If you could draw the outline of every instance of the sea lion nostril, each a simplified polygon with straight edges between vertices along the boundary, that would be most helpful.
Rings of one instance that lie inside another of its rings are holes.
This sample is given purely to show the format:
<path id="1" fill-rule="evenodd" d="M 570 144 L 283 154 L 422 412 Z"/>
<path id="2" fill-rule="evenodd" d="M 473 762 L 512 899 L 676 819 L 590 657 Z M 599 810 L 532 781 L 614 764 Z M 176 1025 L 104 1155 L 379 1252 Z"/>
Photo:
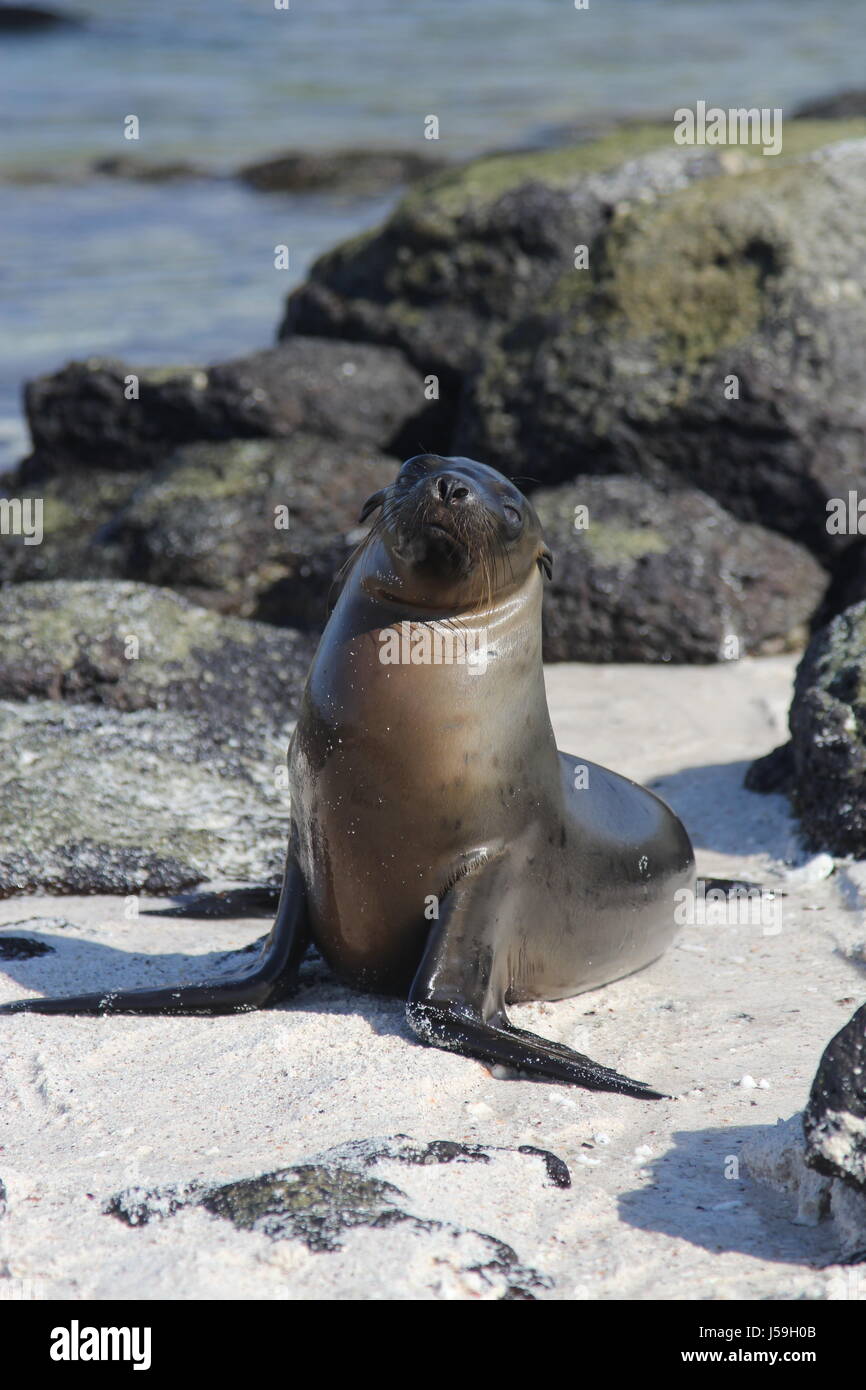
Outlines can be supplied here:
<path id="1" fill-rule="evenodd" d="M 470 489 L 463 480 L 453 475 L 445 474 L 440 474 L 435 481 L 435 490 L 438 497 L 442 502 L 449 505 L 455 502 L 460 503 L 466 501 L 470 495 Z"/>

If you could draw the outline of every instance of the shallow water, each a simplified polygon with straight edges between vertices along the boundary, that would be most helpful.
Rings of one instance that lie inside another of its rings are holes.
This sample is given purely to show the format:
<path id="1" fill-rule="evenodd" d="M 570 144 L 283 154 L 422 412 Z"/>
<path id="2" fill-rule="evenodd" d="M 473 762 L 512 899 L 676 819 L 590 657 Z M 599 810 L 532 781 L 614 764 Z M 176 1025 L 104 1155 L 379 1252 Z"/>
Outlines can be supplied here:
<path id="1" fill-rule="evenodd" d="M 865 23 L 861 0 L 593 0 L 584 12 L 560 0 L 293 0 L 287 12 L 261 0 L 81 0 L 85 28 L 0 39 L 0 177 L 13 173 L 62 174 L 68 181 L 0 185 L 1 286 L 4 332 L 0 338 L 0 460 L 14 461 L 26 446 L 17 402 L 22 380 L 74 356 L 111 352 L 139 362 L 213 360 L 272 342 L 285 292 L 326 246 L 380 219 L 392 200 L 262 196 L 223 179 L 155 185 L 78 176 L 98 156 L 131 154 L 148 161 L 185 158 L 227 175 L 241 163 L 281 149 L 397 145 L 455 156 L 547 138 L 557 126 L 613 114 L 664 113 L 702 98 L 721 105 L 793 106 L 810 96 L 862 83 Z M 291 247 L 292 271 L 273 270 L 273 246 L 282 241 Z M 432 112 L 441 120 L 439 145 L 423 141 L 423 118 Z M 142 124 L 138 143 L 122 139 L 122 119 L 134 112 Z"/>
<path id="2" fill-rule="evenodd" d="M 325 196 L 298 198 L 258 194 L 229 179 L 153 184 L 100 179 L 73 186 L 45 184 L 23 190 L 0 185 L 0 216 L 5 252 L 1 276 L 4 331 L 0 340 L 0 467 L 12 465 L 27 450 L 28 438 L 18 404 L 22 382 L 71 358 L 105 354 L 137 363 L 206 363 L 266 346 L 273 340 L 285 294 L 324 247 L 382 219 L 394 197 L 347 201 Z M 274 247 L 280 243 L 290 246 L 290 269 L 274 268 Z"/>

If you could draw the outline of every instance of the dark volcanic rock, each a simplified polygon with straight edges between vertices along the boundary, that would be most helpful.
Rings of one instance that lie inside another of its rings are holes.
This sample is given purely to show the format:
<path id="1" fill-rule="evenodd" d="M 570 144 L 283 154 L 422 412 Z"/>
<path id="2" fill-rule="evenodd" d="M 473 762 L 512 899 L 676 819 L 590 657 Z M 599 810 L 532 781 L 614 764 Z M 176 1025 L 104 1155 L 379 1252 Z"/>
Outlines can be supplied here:
<path id="1" fill-rule="evenodd" d="M 672 150 L 669 130 L 657 127 L 634 130 L 627 142 L 614 136 L 572 149 L 488 157 L 431 178 L 409 193 L 381 230 L 363 234 L 325 254 L 315 263 L 309 280 L 290 295 L 280 336 L 305 333 L 398 345 L 424 374 L 437 373 L 450 391 L 480 363 L 492 327 L 513 320 L 551 290 L 572 263 L 574 242 L 594 240 L 603 229 L 614 205 L 624 197 L 650 197 L 720 167 L 718 153 Z M 620 169 L 615 168 L 629 153 L 654 152 Z"/>
<path id="2" fill-rule="evenodd" d="M 0 535 L 0 581 L 13 581 L 123 577 L 123 556 L 101 543 L 100 530 L 127 500 L 140 480 L 140 474 L 93 469 L 71 471 L 8 491 L 0 488 L 0 495 L 15 499 L 31 509 L 28 514 L 32 519 L 34 503 L 42 501 L 42 538 L 39 544 L 28 544 L 22 535 Z"/>
<path id="3" fill-rule="evenodd" d="M 209 369 L 209 392 L 225 419 L 244 427 L 231 432 L 240 435 L 289 436 L 301 428 L 329 438 L 351 441 L 352 445 L 401 452 L 406 433 L 422 427 L 431 410 L 424 397 L 423 381 L 398 352 L 353 344 L 298 338 L 289 343 Z"/>
<path id="4" fill-rule="evenodd" d="M 296 338 L 291 343 L 208 368 L 146 368 L 134 373 L 139 378 L 139 399 L 126 400 L 124 382 L 133 370 L 119 362 L 99 359 L 71 363 L 59 372 L 30 382 L 24 395 L 35 454 L 22 467 L 22 483 L 74 466 L 125 469 L 149 465 L 165 457 L 167 444 L 238 437 L 288 437 L 302 429 L 358 446 L 401 452 L 432 433 L 436 404 L 425 400 L 423 381 L 397 351 L 364 345 Z"/>
<path id="5" fill-rule="evenodd" d="M 180 441 L 213 436 L 217 426 L 208 393 L 209 379 L 207 371 L 200 368 L 134 368 L 113 359 L 92 358 L 70 363 L 57 372 L 31 380 L 25 387 L 25 407 L 35 452 L 20 468 L 20 483 L 25 486 L 54 473 L 65 473 L 73 467 L 108 469 L 130 472 L 165 455 L 165 440 Z M 139 381 L 139 399 L 126 399 L 126 378 L 135 375 Z"/>
<path id="6" fill-rule="evenodd" d="M 849 542 L 827 534 L 826 501 L 866 485 L 864 456 L 866 361 L 859 347 L 866 334 L 866 140 L 839 146 L 812 159 L 701 181 L 649 204 L 637 204 L 611 218 L 590 272 L 569 271 L 544 300 L 504 332 L 466 393 L 454 450 L 485 458 L 510 473 L 548 476 L 563 477 L 587 471 L 639 473 L 656 482 L 675 474 L 708 492 L 735 514 L 804 541 L 821 554 L 841 551 Z"/>
<path id="7" fill-rule="evenodd" d="M 66 26 L 79 26 L 82 22 L 80 16 L 72 12 L 55 10 L 39 6 L 1 4 L 0 9 L 0 32 L 34 32 Z"/>
<path id="8" fill-rule="evenodd" d="M 104 157 L 94 161 L 90 167 L 93 173 L 102 176 L 146 182 L 168 182 L 185 179 L 207 177 L 209 172 L 204 168 L 186 161 L 177 161 L 161 163 L 149 162 L 127 155 Z"/>
<path id="9" fill-rule="evenodd" d="M 259 621 L 314 632 L 321 632 L 339 593 L 343 573 L 356 548 L 359 533 L 351 531 L 344 536 L 313 545 L 310 550 L 293 557 L 290 574 L 277 579 L 258 592 L 256 604 L 250 616 Z"/>
<path id="10" fill-rule="evenodd" d="M 866 116 L 866 89 L 850 89 L 805 103 L 794 112 L 794 119 L 841 119 Z"/>
<path id="11" fill-rule="evenodd" d="M 866 542 L 858 535 L 848 546 L 833 564 L 833 578 L 823 600 L 812 620 L 813 631 L 823 628 L 831 619 L 855 604 L 866 599 Z"/>
<path id="12" fill-rule="evenodd" d="M 321 627 L 327 616 L 327 594 L 338 571 L 367 527 L 358 528 L 357 519 L 366 497 L 394 480 L 397 461 L 376 452 L 300 432 L 288 441 L 237 440 L 189 445 L 177 451 L 163 470 L 145 479 L 126 507 L 120 509 L 101 537 L 102 548 L 112 555 L 115 568 L 134 578 L 177 588 L 196 601 L 244 616 L 260 616 L 283 625 Z M 274 523 L 288 511 L 288 530 Z M 269 595 L 263 612 L 259 607 L 263 594 Z"/>
<path id="13" fill-rule="evenodd" d="M 838 1177 L 866 1194 L 866 1005 L 863 1005 L 836 1035 L 825 1050 L 812 1086 L 803 1121 L 807 1148 L 806 1163 L 825 1176 Z"/>
<path id="14" fill-rule="evenodd" d="M 34 701 L 26 703 L 0 702 L 0 898 L 23 892 L 74 893 L 172 893 L 208 880 L 231 879 L 273 884 L 280 881 L 288 828 L 285 792 L 277 790 L 276 771 L 284 760 L 287 732 L 250 731 L 228 717 L 223 728 L 191 715 L 148 709 L 126 714 L 103 706 Z"/>
<path id="15" fill-rule="evenodd" d="M 755 760 L 746 771 L 743 784 L 748 790 L 764 794 L 790 794 L 794 787 L 795 772 L 792 743 L 788 742 L 778 746 L 769 753 Z"/>
<path id="16" fill-rule="evenodd" d="M 242 166 L 237 176 L 256 190 L 270 192 L 309 192 L 332 189 L 355 194 L 365 194 L 381 191 L 397 184 L 414 181 L 439 169 L 445 161 L 409 151 L 391 150 L 349 149 L 345 150 L 314 152 L 289 152 Z"/>
<path id="17" fill-rule="evenodd" d="M 813 637 L 799 666 L 789 718 L 794 766 L 794 802 L 808 838 L 815 847 L 842 855 L 866 856 L 866 603 L 860 603 L 845 611 Z"/>
<path id="18" fill-rule="evenodd" d="M 122 711 L 150 709 L 192 712 L 210 723 L 222 736 L 254 741 L 266 732 L 281 728 L 295 715 L 313 651 L 312 638 L 218 615 L 193 605 L 172 592 L 135 583 L 93 582 L 24 583 L 0 590 L 0 698 L 17 700 L 35 698 L 104 705 Z"/>
<path id="19" fill-rule="evenodd" d="M 544 590 L 544 654 L 546 660 L 711 662 L 725 658 L 725 639 L 737 638 L 739 647 L 727 656 L 779 651 L 804 641 L 810 615 L 825 588 L 826 574 L 806 550 L 764 528 L 739 522 L 703 493 L 691 490 L 662 493 L 640 478 L 583 477 L 573 484 L 535 493 L 532 498 L 554 556 L 553 577 Z M 588 508 L 588 528 L 575 530 L 575 507 Z"/>
<path id="20" fill-rule="evenodd" d="M 462 1282 L 469 1278 L 472 1296 L 510 1300 L 534 1300 L 538 1291 L 552 1287 L 549 1279 L 522 1265 L 513 1249 L 495 1237 L 428 1214 L 415 1216 L 407 1192 L 375 1172 L 381 1163 L 393 1176 L 400 1165 L 485 1164 L 495 1171 L 497 1159 L 513 1156 L 514 1151 L 447 1140 L 418 1143 L 401 1134 L 390 1138 L 355 1140 L 298 1164 L 266 1174 L 217 1185 L 196 1181 L 153 1189 L 134 1188 L 114 1195 L 102 1210 L 134 1228 L 172 1217 L 185 1208 L 197 1206 L 243 1230 L 278 1240 L 298 1240 L 314 1253 L 333 1255 L 343 1250 L 351 1231 L 361 1227 L 377 1231 L 382 1260 L 399 1268 L 419 1240 L 424 1241 L 424 1266 Z M 524 1145 L 517 1153 L 543 1161 L 549 1185 L 564 1187 L 571 1183 L 566 1165 L 551 1153 Z M 538 1167 L 526 1170 L 528 1179 L 538 1176 Z"/>
<path id="21" fill-rule="evenodd" d="M 639 474 L 656 483 L 675 478 L 710 493 L 734 514 L 805 542 L 821 554 L 838 553 L 848 541 L 827 535 L 825 502 L 866 484 L 866 356 L 866 120 L 786 124 L 784 154 L 771 160 L 750 149 L 684 149 L 672 146 L 669 127 L 631 128 L 573 149 L 479 160 L 413 188 L 384 227 L 335 249 L 317 262 L 307 283 L 290 295 L 282 330 L 398 345 L 423 374 L 437 373 L 449 403 L 461 402 L 451 452 L 478 457 L 515 476 L 550 483 L 587 473 Z M 574 248 L 588 247 L 588 269 L 574 269 Z"/>
<path id="22" fill-rule="evenodd" d="M 813 1127 L 814 1116 L 811 1102 L 805 1116 L 801 1112 L 786 1119 L 778 1118 L 774 1126 L 756 1126 L 743 1146 L 741 1155 L 750 1175 L 796 1202 L 790 1216 L 797 1227 L 814 1227 L 828 1223 L 821 1240 L 826 1243 L 822 1264 L 837 1267 L 834 1292 L 830 1283 L 825 1297 L 857 1297 L 855 1273 L 852 1280 L 845 1279 L 839 1266 L 862 1264 L 866 1259 L 866 1193 L 844 1176 L 838 1176 L 831 1160 L 827 1165 L 820 1152 L 825 1139 L 832 1154 L 845 1150 L 846 1138 L 841 1131 L 831 1132 L 841 1115 L 833 1114 L 830 1129 L 820 1121 Z M 808 1144 L 811 1132 L 815 1147 Z M 849 1114 L 848 1119 L 855 1125 L 854 1117 Z M 806 1141 L 804 1137 L 804 1118 L 806 1123 Z"/>
<path id="23" fill-rule="evenodd" d="M 140 474 L 75 468 L 17 489 L 12 496 L 28 505 L 43 501 L 43 536 L 40 545 L 26 544 L 23 535 L 0 535 L 0 581 L 130 579 L 171 587 L 193 601 L 221 612 L 287 625 L 320 630 L 328 614 L 328 596 L 340 571 L 367 528 L 356 525 L 365 498 L 394 479 L 397 460 L 377 451 L 299 431 L 288 440 L 202 441 L 173 449 L 163 467 Z M 283 529 L 284 509 L 288 508 L 288 529 Z"/>

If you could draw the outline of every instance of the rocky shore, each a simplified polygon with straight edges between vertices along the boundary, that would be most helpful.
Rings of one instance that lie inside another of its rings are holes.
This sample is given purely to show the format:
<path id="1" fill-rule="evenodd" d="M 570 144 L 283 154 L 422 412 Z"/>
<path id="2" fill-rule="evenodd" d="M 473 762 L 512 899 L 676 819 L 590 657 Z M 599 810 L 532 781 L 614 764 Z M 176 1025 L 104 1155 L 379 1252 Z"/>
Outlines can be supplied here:
<path id="1" fill-rule="evenodd" d="M 41 544 L 7 533 L 0 548 L 0 580 L 6 604 L 47 581 L 52 606 L 77 622 L 76 585 L 90 585 L 96 611 L 115 605 L 130 583 L 169 591 L 224 621 L 257 622 L 253 671 L 280 630 L 298 652 L 322 629 L 335 579 L 364 532 L 356 520 L 363 499 L 391 479 L 402 457 L 423 450 L 479 456 L 518 479 L 533 496 L 557 558 L 544 605 L 547 660 L 716 662 L 801 649 L 814 632 L 792 712 L 794 758 L 780 754 L 763 780 L 790 788 L 814 847 L 866 854 L 866 816 L 860 813 L 859 675 L 866 660 L 861 624 L 845 616 L 866 592 L 866 552 L 856 513 L 841 527 L 830 514 L 864 487 L 866 117 L 847 114 L 788 121 L 783 154 L 770 162 L 745 147 L 675 147 L 667 125 L 632 124 L 569 147 L 490 156 L 428 175 L 410 189 L 384 225 L 325 254 L 287 301 L 276 346 L 211 366 L 145 367 L 99 357 L 78 361 L 28 383 L 24 396 L 33 448 L 7 487 L 6 509 L 41 504 Z M 837 664 L 814 660 L 846 622 L 843 663 L 849 696 L 841 695 Z M 5 698 L 46 697 L 44 691 L 5 678 Z M 812 727 L 835 699 L 834 744 Z M 852 791 L 840 810 L 832 793 L 843 761 Z M 53 697 L 77 702 L 76 686 L 58 673 Z M 26 619 L 47 650 L 46 607 Z M 280 709 L 290 718 L 300 681 L 287 681 Z M 194 664 L 184 676 L 190 691 L 201 683 Z"/>
<path id="2" fill-rule="evenodd" d="M 218 556 L 188 557 L 190 536 L 173 549 L 179 576 L 161 561 L 182 508 L 172 490 L 194 487 L 222 532 L 253 553 L 263 541 L 261 489 L 296 502 L 291 471 L 297 455 L 305 499 L 296 523 L 303 550 L 341 546 L 375 465 L 424 449 L 480 456 L 533 487 L 558 488 L 544 503 L 563 520 L 582 503 L 581 480 L 610 516 L 596 601 L 615 588 L 609 620 L 621 619 L 631 589 L 654 590 L 653 556 L 669 551 L 677 535 L 702 572 L 744 653 L 798 646 L 807 619 L 834 617 L 833 602 L 862 567 L 862 539 L 828 530 L 826 503 L 857 488 L 862 476 L 863 207 L 866 179 L 866 119 L 791 121 L 782 158 L 769 162 L 742 149 L 684 149 L 672 146 L 666 126 L 635 126 L 571 148 L 491 157 L 429 177 L 409 192 L 384 227 L 325 254 L 286 305 L 278 346 L 209 368 L 150 368 L 91 358 L 29 383 L 25 400 L 33 446 L 9 492 L 44 493 L 48 524 L 40 547 L 2 546 L 2 580 L 119 577 L 176 585 L 248 617 L 280 561 L 276 546 L 234 603 Z M 585 660 L 597 637 L 574 604 L 564 605 L 551 653 Z M 649 630 L 644 655 L 650 659 L 705 660 L 723 656 L 709 635 L 672 644 Z M 590 537 L 566 527 L 559 545 L 564 564 L 592 565 Z M 763 560 L 786 577 L 768 610 L 760 575 Z M 344 490 L 340 511 L 328 525 L 336 468 Z M 603 652 L 608 660 L 641 655 L 628 640 Z M 700 604 L 702 579 L 695 573 L 685 589 Z M 267 457 L 243 441 L 278 441 Z M 297 568 L 289 555 L 281 578 L 291 579 Z M 637 600 L 628 620 L 645 627 Z M 641 491 L 626 501 L 626 479 Z"/>

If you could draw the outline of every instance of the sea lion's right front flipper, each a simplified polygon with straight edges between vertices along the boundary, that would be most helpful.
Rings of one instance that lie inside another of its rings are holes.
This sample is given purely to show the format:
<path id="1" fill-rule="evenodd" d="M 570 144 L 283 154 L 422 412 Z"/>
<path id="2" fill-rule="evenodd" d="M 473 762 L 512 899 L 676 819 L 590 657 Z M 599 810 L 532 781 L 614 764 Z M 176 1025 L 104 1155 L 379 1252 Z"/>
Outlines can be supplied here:
<path id="1" fill-rule="evenodd" d="M 507 869 L 502 857 L 481 865 L 451 888 L 443 900 L 440 919 L 432 930 L 407 1003 L 407 1021 L 419 1038 L 428 1044 L 545 1079 L 574 1084 L 588 1089 L 616 1092 L 643 1099 L 662 1099 L 664 1094 L 601 1065 L 581 1053 L 511 1025 L 503 1007 L 509 984 L 507 942 L 502 938 L 507 914 Z"/>
<path id="2" fill-rule="evenodd" d="M 242 975 L 211 983 L 120 991 L 106 991 L 67 997 L 24 999 L 0 1006 L 0 1015 L 25 1012 L 48 1014 L 102 1015 L 115 1013 L 180 1015 L 185 1014 L 211 1015 L 250 1011 L 268 1007 L 287 997 L 296 987 L 298 969 L 309 939 L 304 882 L 297 864 L 291 852 L 287 860 L 283 885 L 274 925 L 256 961 Z"/>

